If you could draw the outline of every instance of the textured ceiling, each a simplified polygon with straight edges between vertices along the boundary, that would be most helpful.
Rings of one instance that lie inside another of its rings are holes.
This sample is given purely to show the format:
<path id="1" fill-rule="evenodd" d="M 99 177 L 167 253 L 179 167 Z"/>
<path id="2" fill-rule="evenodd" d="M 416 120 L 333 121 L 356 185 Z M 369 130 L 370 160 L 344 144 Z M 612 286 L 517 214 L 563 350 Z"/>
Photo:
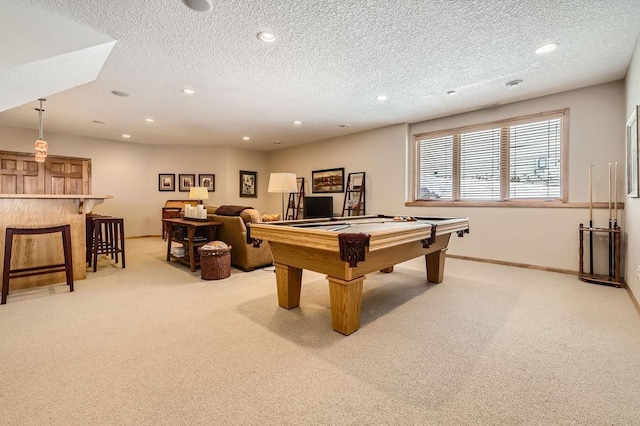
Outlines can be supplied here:
<path id="1" fill-rule="evenodd" d="M 261 1 L 213 0 L 210 12 L 193 12 L 179 0 L 134 1 L 128 0 L 21 0 L 19 4 L 70 20 L 117 41 L 96 80 L 46 97 L 45 130 L 103 138 L 121 140 L 123 132 L 131 135 L 131 143 L 222 145 L 268 150 L 301 144 L 398 123 L 409 123 L 516 101 L 624 78 L 640 29 L 640 0 L 537 0 L 521 1 L 499 0 L 385 0 L 267 0 Z M 36 96 L 31 102 L 0 113 L 0 124 L 37 129 Z M 0 53 L 27 47 L 17 38 L 0 39 Z M 546 55 L 535 55 L 534 50 L 547 42 L 559 42 L 559 49 Z M 257 40 L 256 34 L 266 29 L 274 33 L 278 40 L 269 44 Z M 505 83 L 519 78 L 525 82 L 517 88 L 507 89 Z M 130 97 L 114 97 L 112 90 L 125 91 Z M 197 91 L 191 96 L 180 93 L 184 86 Z M 389 96 L 385 102 L 374 99 L 380 93 Z M 34 30 L 47 37 L 46 27 Z M 145 123 L 144 117 L 154 117 L 155 123 Z M 448 90 L 457 90 L 454 96 L 445 95 Z"/>

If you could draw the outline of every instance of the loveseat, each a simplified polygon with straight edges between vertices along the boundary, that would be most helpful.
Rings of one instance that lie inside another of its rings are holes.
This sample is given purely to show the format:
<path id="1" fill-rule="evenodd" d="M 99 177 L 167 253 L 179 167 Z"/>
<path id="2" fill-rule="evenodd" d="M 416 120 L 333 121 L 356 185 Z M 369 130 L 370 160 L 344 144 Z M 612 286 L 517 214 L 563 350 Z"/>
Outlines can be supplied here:
<path id="1" fill-rule="evenodd" d="M 231 264 L 235 267 L 244 271 L 249 271 L 272 264 L 273 260 L 269 244 L 265 241 L 258 247 L 253 247 L 253 245 L 247 243 L 247 223 L 260 222 L 261 216 L 257 210 L 250 208 L 245 208 L 237 206 L 223 206 L 219 207 L 207 206 L 207 218 L 223 224 L 217 228 L 216 238 L 232 246 L 231 253 Z"/>

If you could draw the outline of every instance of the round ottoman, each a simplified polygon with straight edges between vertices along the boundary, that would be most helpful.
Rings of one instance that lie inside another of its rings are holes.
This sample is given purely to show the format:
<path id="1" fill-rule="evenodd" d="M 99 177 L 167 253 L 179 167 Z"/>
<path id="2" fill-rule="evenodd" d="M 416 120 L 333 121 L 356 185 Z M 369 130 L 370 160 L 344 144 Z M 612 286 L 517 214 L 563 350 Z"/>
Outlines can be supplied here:
<path id="1" fill-rule="evenodd" d="M 221 241 L 213 241 L 201 246 L 198 250 L 200 256 L 201 278 L 205 280 L 214 280 L 223 279 L 229 277 L 231 273 L 231 257 L 230 253 L 232 247 Z"/>

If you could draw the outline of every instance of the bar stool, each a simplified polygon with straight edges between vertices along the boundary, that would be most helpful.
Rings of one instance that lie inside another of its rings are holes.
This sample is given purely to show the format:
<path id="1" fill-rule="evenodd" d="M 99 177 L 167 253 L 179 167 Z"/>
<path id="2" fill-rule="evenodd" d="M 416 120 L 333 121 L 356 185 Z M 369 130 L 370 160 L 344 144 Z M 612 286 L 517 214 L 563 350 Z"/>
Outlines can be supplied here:
<path id="1" fill-rule="evenodd" d="M 74 291 L 73 272 L 70 225 L 67 224 L 58 226 L 34 228 L 20 228 L 6 227 L 4 257 L 1 300 L 0 304 L 6 304 L 6 300 L 9 292 L 9 280 L 13 278 L 18 278 L 30 276 L 60 272 L 66 272 L 66 279 L 72 293 Z M 10 269 L 14 235 L 35 235 L 56 233 L 61 232 L 64 258 L 64 263 L 16 269 Z"/>
<path id="2" fill-rule="evenodd" d="M 97 272 L 97 258 L 98 254 L 105 254 L 112 257 L 117 264 L 119 261 L 119 254 L 122 254 L 122 268 L 125 268 L 124 222 L 124 218 L 104 217 L 97 217 L 93 219 L 93 229 L 91 257 L 92 258 L 89 264 L 93 263 L 93 271 Z"/>
<path id="3" fill-rule="evenodd" d="M 107 215 L 102 215 L 91 213 L 87 213 L 85 220 L 85 233 L 86 261 L 90 267 L 92 263 L 93 242 L 94 224 L 94 219 L 99 218 L 107 218 L 112 217 Z"/>

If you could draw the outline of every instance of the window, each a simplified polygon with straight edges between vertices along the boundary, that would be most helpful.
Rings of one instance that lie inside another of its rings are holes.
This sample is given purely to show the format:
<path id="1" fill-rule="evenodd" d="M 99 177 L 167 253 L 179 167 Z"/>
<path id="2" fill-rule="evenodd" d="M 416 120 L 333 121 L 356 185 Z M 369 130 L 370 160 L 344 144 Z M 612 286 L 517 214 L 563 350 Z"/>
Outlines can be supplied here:
<path id="1" fill-rule="evenodd" d="M 563 185 L 563 163 L 566 133 L 564 128 L 567 111 L 547 113 L 445 131 L 416 135 L 415 140 L 417 166 L 415 200 L 463 201 L 552 200 L 567 200 Z"/>

